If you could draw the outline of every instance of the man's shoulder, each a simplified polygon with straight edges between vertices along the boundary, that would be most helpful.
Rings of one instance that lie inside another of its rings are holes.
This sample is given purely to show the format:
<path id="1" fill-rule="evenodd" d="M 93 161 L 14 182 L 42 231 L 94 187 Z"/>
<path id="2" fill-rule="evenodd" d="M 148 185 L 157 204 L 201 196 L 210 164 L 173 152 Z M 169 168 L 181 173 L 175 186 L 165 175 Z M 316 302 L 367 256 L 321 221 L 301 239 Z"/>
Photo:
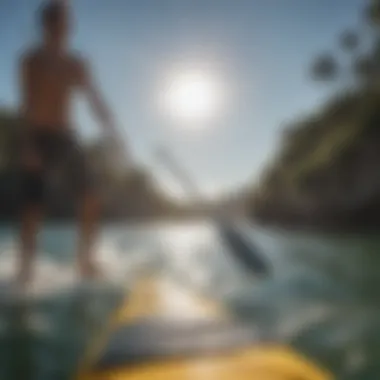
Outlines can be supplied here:
<path id="1" fill-rule="evenodd" d="M 26 48 L 21 55 L 21 61 L 24 62 L 32 62 L 42 57 L 42 53 L 43 53 L 41 48 L 37 46 L 32 46 L 27 48 Z"/>
<path id="2" fill-rule="evenodd" d="M 45 51 L 42 47 L 38 46 L 32 46 L 25 49 L 20 58 L 24 61 L 32 61 L 40 59 L 45 56 Z M 71 50 L 73 51 L 69 51 L 62 56 L 63 60 L 71 64 L 79 67 L 87 65 L 87 60 L 83 54 L 75 50 Z"/>
<path id="3" fill-rule="evenodd" d="M 89 70 L 89 67 L 87 59 L 85 58 L 83 54 L 74 50 L 70 52 L 67 58 L 68 58 L 69 65 L 71 70 L 71 75 L 73 76 L 75 83 L 82 85 L 87 82 Z"/>
<path id="4" fill-rule="evenodd" d="M 69 62 L 73 65 L 78 68 L 83 68 L 87 66 L 87 60 L 84 55 L 80 52 L 75 50 L 71 50 L 67 55 L 67 58 Z"/>

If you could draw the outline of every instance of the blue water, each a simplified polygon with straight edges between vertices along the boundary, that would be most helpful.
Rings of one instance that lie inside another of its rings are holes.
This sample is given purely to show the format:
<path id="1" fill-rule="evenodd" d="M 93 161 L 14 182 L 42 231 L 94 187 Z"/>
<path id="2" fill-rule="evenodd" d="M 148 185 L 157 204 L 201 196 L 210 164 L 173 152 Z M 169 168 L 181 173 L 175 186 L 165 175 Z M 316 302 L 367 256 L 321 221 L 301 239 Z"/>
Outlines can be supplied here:
<path id="1" fill-rule="evenodd" d="M 96 258 L 106 273 L 107 283 L 91 297 L 80 298 L 75 269 L 75 251 L 76 233 L 72 225 L 48 226 L 41 234 L 34 281 L 31 285 L 30 304 L 23 303 L 11 304 L 6 286 L 13 275 L 16 265 L 16 234 L 11 227 L 1 227 L 0 232 L 0 299 L 0 379 L 67 379 L 77 366 L 90 336 L 102 325 L 133 280 L 150 267 L 158 268 L 175 282 L 220 301 L 237 317 L 249 322 L 259 335 L 266 339 L 282 342 L 295 347 L 334 371 L 338 378 L 351 379 L 379 378 L 380 368 L 380 328 L 377 316 L 379 301 L 377 293 L 380 283 L 378 256 L 380 240 L 376 237 L 331 236 L 270 230 L 241 224 L 241 231 L 269 261 L 273 268 L 273 274 L 268 278 L 258 280 L 236 262 L 227 247 L 223 246 L 214 228 L 204 222 L 184 225 L 154 224 L 147 226 L 122 225 L 103 227 L 95 251 Z"/>

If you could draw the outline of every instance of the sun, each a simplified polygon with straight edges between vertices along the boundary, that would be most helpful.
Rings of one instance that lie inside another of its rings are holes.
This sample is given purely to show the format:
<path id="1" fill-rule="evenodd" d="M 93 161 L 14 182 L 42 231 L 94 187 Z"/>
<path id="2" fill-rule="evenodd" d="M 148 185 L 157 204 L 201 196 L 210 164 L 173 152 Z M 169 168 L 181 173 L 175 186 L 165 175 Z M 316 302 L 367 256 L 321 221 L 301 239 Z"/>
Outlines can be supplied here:
<path id="1" fill-rule="evenodd" d="M 170 83 L 165 92 L 164 105 L 171 117 L 182 122 L 192 122 L 192 123 L 204 121 L 216 116 L 220 102 L 220 91 L 215 80 L 208 74 L 201 72 L 189 72 L 178 75 L 176 75 Z"/>

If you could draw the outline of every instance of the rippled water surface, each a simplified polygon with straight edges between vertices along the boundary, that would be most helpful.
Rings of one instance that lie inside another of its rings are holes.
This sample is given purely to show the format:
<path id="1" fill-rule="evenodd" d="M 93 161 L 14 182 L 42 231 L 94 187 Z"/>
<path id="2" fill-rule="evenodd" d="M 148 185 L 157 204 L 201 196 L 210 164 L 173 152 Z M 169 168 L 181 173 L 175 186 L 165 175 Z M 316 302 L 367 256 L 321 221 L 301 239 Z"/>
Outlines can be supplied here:
<path id="1" fill-rule="evenodd" d="M 14 272 L 17 258 L 14 232 L 11 227 L 2 227 L 0 231 L 0 378 L 47 379 L 66 379 L 78 364 L 92 331 L 103 324 L 113 308 L 137 278 L 148 269 L 161 270 L 174 286 L 179 284 L 221 302 L 234 316 L 250 322 L 260 335 L 268 339 L 284 342 L 295 347 L 331 369 L 341 378 L 356 379 L 376 379 L 376 373 L 380 374 L 380 328 L 378 320 L 379 256 L 380 239 L 373 237 L 329 236 L 273 231 L 241 225 L 241 232 L 272 265 L 273 272 L 269 278 L 257 279 L 239 263 L 219 238 L 217 230 L 208 224 L 199 223 L 188 225 L 110 226 L 103 229 L 95 251 L 96 257 L 105 274 L 106 283 L 94 291 L 92 301 L 88 289 L 84 299 L 75 270 L 75 230 L 69 226 L 49 226 L 40 235 L 40 247 L 34 277 L 27 300 L 16 302 L 11 295 L 9 284 Z"/>

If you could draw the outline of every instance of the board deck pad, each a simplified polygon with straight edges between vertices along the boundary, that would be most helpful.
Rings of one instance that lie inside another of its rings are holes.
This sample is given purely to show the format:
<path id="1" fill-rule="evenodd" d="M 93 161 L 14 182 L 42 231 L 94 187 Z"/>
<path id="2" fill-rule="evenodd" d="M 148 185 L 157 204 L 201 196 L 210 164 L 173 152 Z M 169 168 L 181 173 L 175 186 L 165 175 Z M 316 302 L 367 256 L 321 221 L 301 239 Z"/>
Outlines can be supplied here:
<path id="1" fill-rule="evenodd" d="M 290 348 L 260 343 L 257 332 L 251 326 L 245 325 L 233 319 L 218 303 L 202 298 L 159 277 L 144 278 L 135 286 L 130 295 L 111 319 L 108 330 L 100 339 L 93 341 L 89 348 L 92 353 L 79 372 L 76 380 L 175 380 L 188 379 L 193 377 L 200 380 L 225 379 L 251 379 L 253 372 L 259 378 L 275 378 L 279 380 L 292 380 L 296 378 L 306 380 L 328 380 L 333 379 L 330 374 L 314 365 L 300 355 L 292 352 Z"/>
<path id="2" fill-rule="evenodd" d="M 180 322 L 174 320 L 157 318 L 152 320 L 147 319 L 138 323 L 120 327 L 111 335 L 102 355 L 94 365 L 94 370 L 101 371 L 129 365 L 134 366 L 141 363 L 178 358 L 187 358 L 202 355 L 213 355 L 228 352 L 236 348 L 248 347 L 255 341 L 256 335 L 251 328 L 236 324 L 216 321 L 191 323 L 190 321 Z"/>
<path id="3" fill-rule="evenodd" d="M 135 292 L 135 296 L 128 300 L 126 306 L 126 311 L 121 310 L 117 320 L 117 324 L 111 332 L 101 353 L 94 365 L 94 370 L 102 370 L 128 364 L 132 365 L 149 360 L 158 360 L 162 358 L 195 355 L 227 349 L 234 345 L 249 345 L 256 337 L 255 331 L 251 328 L 232 323 L 220 308 L 211 302 L 196 297 L 188 291 L 164 278 L 153 277 L 141 281 Z"/>

